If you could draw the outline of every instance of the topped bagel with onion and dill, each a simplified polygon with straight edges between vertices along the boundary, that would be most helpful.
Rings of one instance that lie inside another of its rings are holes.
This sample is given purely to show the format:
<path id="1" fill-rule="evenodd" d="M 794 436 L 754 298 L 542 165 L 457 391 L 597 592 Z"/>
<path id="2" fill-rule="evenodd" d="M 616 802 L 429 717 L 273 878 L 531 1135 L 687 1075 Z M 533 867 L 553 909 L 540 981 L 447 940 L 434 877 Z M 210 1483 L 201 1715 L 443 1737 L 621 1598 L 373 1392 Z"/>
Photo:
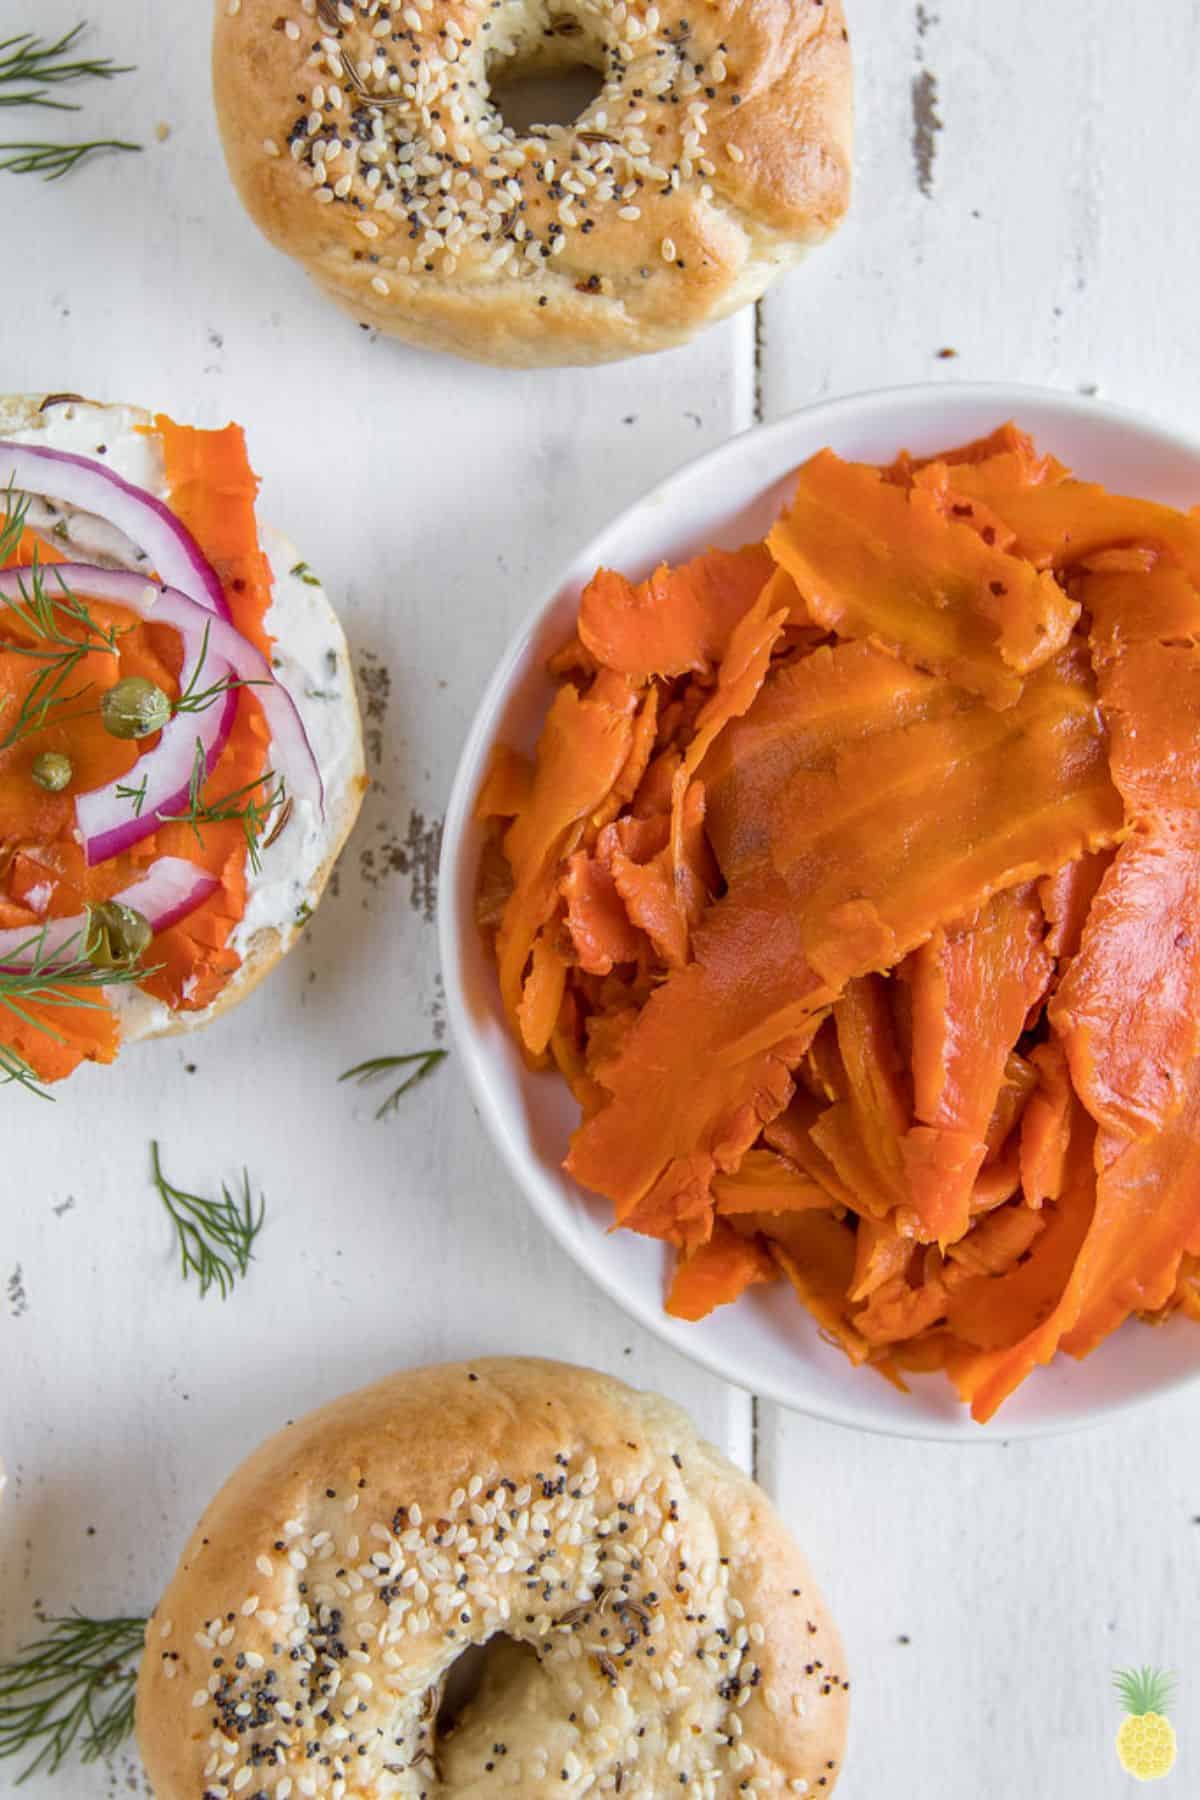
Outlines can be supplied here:
<path id="1" fill-rule="evenodd" d="M 315 906 L 354 820 L 366 785 L 358 708 L 343 630 L 319 583 L 286 539 L 255 519 L 257 489 L 240 426 L 205 432 L 135 409 L 52 395 L 0 398 L 0 1079 L 43 1093 L 85 1061 L 112 1062 L 123 1042 L 201 1026 L 246 995 L 290 946 Z"/>

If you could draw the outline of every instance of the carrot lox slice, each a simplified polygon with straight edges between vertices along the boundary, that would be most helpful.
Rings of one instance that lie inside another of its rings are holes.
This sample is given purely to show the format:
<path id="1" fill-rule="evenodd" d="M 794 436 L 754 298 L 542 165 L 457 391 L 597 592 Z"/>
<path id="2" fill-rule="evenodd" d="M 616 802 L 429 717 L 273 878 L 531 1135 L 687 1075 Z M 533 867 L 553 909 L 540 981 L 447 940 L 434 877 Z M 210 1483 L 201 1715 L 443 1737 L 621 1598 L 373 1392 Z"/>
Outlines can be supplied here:
<path id="1" fill-rule="evenodd" d="M 868 1360 L 871 1348 L 853 1323 L 846 1297 L 853 1275 L 855 1256 L 854 1232 L 828 1214 L 815 1211 L 781 1216 L 765 1233 L 770 1251 L 803 1304 L 826 1334 L 858 1365 Z"/>
<path id="2" fill-rule="evenodd" d="M 575 848 L 587 817 L 605 802 L 628 757 L 632 741 L 632 715 L 636 706 L 635 690 L 601 676 L 584 697 L 568 684 L 557 692 L 538 743 L 528 806 L 515 817 L 503 840 L 515 884 L 496 935 L 501 991 L 507 1009 L 520 1035 L 519 1009 L 526 968 L 536 936 L 556 905 L 560 860 Z"/>
<path id="3" fill-rule="evenodd" d="M 693 839 L 704 814 L 692 815 L 693 842 L 689 845 L 687 799 L 695 790 L 694 778 L 709 750 L 730 721 L 745 714 L 757 696 L 769 669 L 772 652 L 788 619 L 786 610 L 772 611 L 770 592 L 763 592 L 732 631 L 720 667 L 716 689 L 699 712 L 693 736 L 671 781 L 671 874 L 685 935 L 697 924 L 710 896 L 711 884 L 696 880 L 697 846 Z"/>
<path id="4" fill-rule="evenodd" d="M 634 584 L 613 570 L 601 569 L 588 584 L 580 600 L 579 635 L 584 647 L 603 665 L 640 681 L 709 671 L 725 654 L 732 633 L 758 597 L 774 571 L 765 546 L 756 543 L 735 552 L 711 550 L 674 569 L 662 564 L 646 581 Z"/>
<path id="5" fill-rule="evenodd" d="M 756 1240 L 743 1237 L 718 1220 L 709 1241 L 678 1262 L 665 1303 L 665 1310 L 672 1316 L 694 1321 L 704 1318 L 717 1307 L 737 1301 L 749 1286 L 778 1279 L 779 1270 L 772 1258 Z"/>
<path id="6" fill-rule="evenodd" d="M 38 1081 L 46 1084 L 66 1078 L 85 1061 L 112 1063 L 120 1048 L 119 1020 L 105 998 L 94 989 L 63 989 L 59 1003 L 21 1001 L 22 1015 L 0 1008 L 0 1040 L 32 1069 Z"/>
<path id="7" fill-rule="evenodd" d="M 987 460 L 955 471 L 955 485 L 963 495 L 980 500 L 998 514 L 1013 534 L 1013 553 L 1041 571 L 1071 568 L 1103 551 L 1133 545 L 1156 549 L 1186 572 L 1192 582 L 1200 582 L 1200 518 L 1157 503 L 1112 493 L 1099 485 L 1068 479 L 1023 484 L 1014 482 L 1004 460 Z"/>
<path id="8" fill-rule="evenodd" d="M 1089 576 L 1079 585 L 1094 622 L 1100 701 L 1111 729 L 1111 769 L 1124 800 L 1131 832 L 1105 873 L 1091 904 L 1081 942 L 1049 1007 L 1051 1021 L 1066 1050 L 1076 1090 L 1098 1122 L 1121 1139 L 1154 1134 L 1184 1103 L 1200 1048 L 1200 892 L 1200 653 L 1189 636 L 1166 642 L 1159 636 L 1165 611 L 1200 635 L 1200 596 L 1177 572 L 1156 570 L 1149 573 Z M 1190 612 L 1180 618 L 1181 604 L 1190 601 Z"/>
<path id="9" fill-rule="evenodd" d="M 1044 1210 L 1045 1226 L 1026 1259 L 999 1277 L 980 1275 L 958 1287 L 947 1305 L 947 1321 L 956 1338 L 973 1348 L 954 1372 L 960 1396 L 971 1403 L 976 1420 L 986 1420 L 1040 1361 L 1050 1361 L 1059 1340 L 1054 1317 L 1055 1309 L 1060 1306 L 1092 1221 L 1095 1203 L 1095 1179 L 1091 1156 L 1092 1133 L 1087 1129 L 1077 1133 L 1062 1197 Z"/>
<path id="10" fill-rule="evenodd" d="M 1039 1081 L 1021 1117 L 1019 1147 L 1021 1183 L 1027 1206 L 1039 1209 L 1045 1201 L 1057 1199 L 1062 1192 L 1074 1100 L 1067 1061 L 1059 1039 L 1053 1038 L 1033 1049 L 1030 1059 Z"/>
<path id="11" fill-rule="evenodd" d="M 938 672 L 1001 707 L 1012 705 L 1021 691 L 1021 678 L 1064 648 L 1080 612 L 1053 577 L 986 543 L 978 533 L 942 510 L 935 495 L 919 485 L 906 489 L 884 480 L 879 469 L 843 461 L 826 449 L 802 466 L 792 506 L 773 527 L 768 540 L 772 553 L 795 581 L 811 617 L 824 628 L 849 638 L 870 638 L 903 659 Z"/>
<path id="12" fill-rule="evenodd" d="M 1044 944 L 1044 918 L 1035 887 L 1031 882 L 996 895 L 964 926 L 941 929 L 914 953 L 909 981 L 912 996 L 914 1108 L 918 1120 L 903 1146 L 918 1237 L 947 1244 L 962 1236 L 968 1224 L 974 1183 L 987 1155 L 987 1133 L 1004 1086 L 1008 1058 L 1034 1005 L 1043 996 L 1053 968 Z"/>
<path id="13" fill-rule="evenodd" d="M 832 1010 L 847 1095 L 819 1116 L 811 1128 L 812 1143 L 828 1159 L 840 1181 L 855 1197 L 855 1211 L 880 1218 L 907 1199 L 908 1188 L 901 1146 L 911 1118 L 911 1103 L 894 1037 L 886 984 L 881 976 L 869 974 L 850 981 Z"/>
<path id="14" fill-rule="evenodd" d="M 767 1149 L 748 1150 L 736 1170 L 728 1173 L 718 1172 L 713 1178 L 712 1191 L 717 1213 L 721 1216 L 813 1210 L 828 1210 L 835 1204 L 829 1192 L 784 1157 Z"/>
<path id="15" fill-rule="evenodd" d="M 475 818 L 482 821 L 493 818 L 512 819 L 525 810 L 531 797 L 533 770 L 528 759 L 508 745 L 498 743 L 493 749 L 474 809 Z"/>
<path id="16" fill-rule="evenodd" d="M 1184 1254 L 1200 1230 L 1200 945 L 1191 927 L 1200 899 L 1200 656 L 1190 637 L 1168 642 L 1152 634 L 1163 602 L 1179 605 L 1178 579 L 1156 569 L 1087 577 L 1080 589 L 1092 618 L 1100 697 L 1112 730 L 1111 768 L 1127 804 L 1132 835 L 1120 844 L 1089 911 L 1079 949 L 1049 1007 L 1051 1023 L 1067 1057 L 1074 1087 L 1097 1128 L 1086 1167 L 1081 1167 L 1074 1132 L 1063 1179 L 1063 1208 L 1088 1189 L 1094 1197 L 1086 1229 L 1058 1300 L 999 1362 L 967 1377 L 976 1415 L 986 1418 L 1032 1367 L 1062 1349 L 1084 1356 L 1131 1314 L 1167 1304 Z"/>
<path id="17" fill-rule="evenodd" d="M 1090 675 L 1076 658 L 1066 656 L 1031 677 L 1019 703 L 1002 714 L 959 693 L 948 716 L 937 716 L 943 682 L 921 678 L 934 716 L 912 722 L 912 681 L 893 682 L 904 724 L 841 746 L 836 739 L 841 717 L 817 700 L 826 730 L 813 734 L 819 765 L 796 770 L 781 792 L 758 786 L 767 815 L 751 827 L 722 820 L 740 785 L 718 782 L 709 797 L 716 844 L 742 842 L 725 870 L 731 889 L 707 914 L 695 934 L 694 961 L 670 974 L 652 996 L 606 1078 L 614 1099 L 574 1136 L 568 1166 L 580 1181 L 614 1200 L 623 1219 L 678 1157 L 690 1192 L 696 1151 L 714 1158 L 731 1141 L 741 1152 L 791 1098 L 790 1069 L 812 1040 L 822 1011 L 855 976 L 892 965 L 947 918 L 979 905 L 990 893 L 1047 872 L 1099 842 L 1111 842 L 1121 823 L 1120 801 L 1110 783 Z M 822 651 L 780 675 L 802 732 L 804 699 Z M 757 732 L 756 714 L 778 678 L 771 676 L 750 715 L 728 726 L 722 741 Z M 861 660 L 861 646 L 830 654 Z"/>
<path id="18" fill-rule="evenodd" d="M 565 927 L 571 938 L 580 968 L 592 974 L 608 975 L 616 964 L 636 961 L 643 941 L 628 915 L 607 863 L 580 850 L 566 858 L 566 869 L 559 883 L 559 891 L 566 905 Z"/>
<path id="19" fill-rule="evenodd" d="M 997 487 L 1017 490 L 1062 480 L 1069 472 L 1052 455 L 1040 453 L 1031 437 L 1009 420 L 989 434 L 926 457 L 914 457 L 905 450 L 883 472 L 886 479 L 908 487 L 920 472 L 936 465 L 942 465 L 957 472 L 965 465 L 987 464 L 997 477 Z"/>

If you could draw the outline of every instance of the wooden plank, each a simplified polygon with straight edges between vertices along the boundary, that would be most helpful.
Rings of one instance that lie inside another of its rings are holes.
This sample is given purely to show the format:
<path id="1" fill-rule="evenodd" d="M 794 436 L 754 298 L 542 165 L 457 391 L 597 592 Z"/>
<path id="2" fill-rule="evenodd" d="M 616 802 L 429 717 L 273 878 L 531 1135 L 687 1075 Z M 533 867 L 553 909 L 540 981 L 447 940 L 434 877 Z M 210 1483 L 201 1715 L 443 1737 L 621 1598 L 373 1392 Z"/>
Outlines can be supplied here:
<path id="1" fill-rule="evenodd" d="M 826 395 L 933 379 L 1014 380 L 1088 392 L 1188 426 L 1200 401 L 1200 368 L 1192 352 L 1194 289 L 1200 254 L 1178 180 L 1190 144 L 1188 98 L 1200 77 L 1200 23 L 1192 7 L 1161 7 L 1137 17 L 1113 4 L 959 1 L 952 6 L 855 0 L 851 20 L 858 75 L 856 190 L 851 216 L 838 238 L 772 291 L 764 306 L 760 381 L 766 415 L 773 418 Z"/>
<path id="2" fill-rule="evenodd" d="M 4 1094 L 6 1223 L 0 1261 L 0 1446 L 12 1482 L 0 1512 L 0 1658 L 31 1634 L 34 1612 L 149 1607 L 207 1496 L 262 1435 L 300 1411 L 407 1362 L 518 1351 L 593 1363 L 677 1397 L 716 1442 L 748 1464 L 751 1404 L 633 1326 L 555 1246 L 499 1166 L 452 1062 L 386 1123 L 372 1120 L 376 1096 L 337 1085 L 338 1072 L 365 1056 L 440 1040 L 443 1028 L 433 918 L 440 819 L 466 724 L 509 636 L 580 542 L 677 465 L 751 420 L 753 319 L 748 315 L 673 356 L 597 370 L 513 374 L 414 353 L 371 337 L 319 299 L 301 272 L 268 248 L 241 213 L 221 165 L 206 89 L 208 7 L 176 8 L 167 33 L 157 5 L 98 0 L 88 13 L 106 52 L 141 65 L 122 85 L 88 94 L 88 128 L 131 131 L 148 142 L 143 157 L 95 164 L 61 185 L 6 180 L 9 240 L 26 247 L 5 272 L 5 383 L 142 401 L 204 424 L 242 419 L 264 480 L 263 513 L 294 537 L 345 610 L 367 710 L 375 785 L 333 893 L 298 949 L 254 1000 L 207 1035 L 134 1049 L 110 1071 L 84 1071 L 53 1107 Z M 210 1186 L 247 1168 L 269 1204 L 259 1263 L 227 1305 L 181 1286 L 147 1164 L 151 1135 L 162 1141 L 167 1170 L 183 1183 Z M 29 1783 L 29 1800 L 98 1800 L 114 1790 L 103 1768 Z M 47 0 L 35 22 L 46 33 L 76 20 L 70 4 Z"/>
<path id="3" fill-rule="evenodd" d="M 1090 1433 L 1021 1444 L 963 1446 L 910 1442 L 852 1432 L 789 1415 L 784 1427 L 760 1434 L 760 1468 L 806 1547 L 845 1637 L 852 1682 L 852 1736 L 838 1800 L 1010 1799 L 1025 1794 L 1072 1800 L 1125 1792 L 1112 1745 L 1121 1715 L 1110 1681 L 1114 1667 L 1146 1663 L 1177 1669 L 1182 1678 L 1172 1715 L 1184 1754 L 1200 1727 L 1200 1707 L 1189 1674 L 1200 1656 L 1200 1624 L 1193 1601 L 1200 1534 L 1200 1451 L 1193 1426 L 1195 1401 L 1182 1396 Z"/>
<path id="4" fill-rule="evenodd" d="M 1120 8 L 963 0 L 952 8 L 857 0 L 852 13 L 859 68 L 859 156 L 855 213 L 838 241 L 775 291 L 763 307 L 758 364 L 762 414 L 773 418 L 827 395 L 930 379 L 1007 379 L 1094 393 L 1194 430 L 1200 378 L 1190 339 L 1200 249 L 1178 214 L 1181 124 L 1200 69 L 1200 22 L 1194 8 L 1159 8 L 1135 26 Z M 970 1794 L 981 1799 L 1116 1794 L 1122 1780 L 1111 1747 L 1119 1716 L 1108 1684 L 1113 1665 L 1159 1661 L 1184 1671 L 1195 1662 L 1198 1629 L 1191 1609 L 1200 1466 L 1184 1398 L 1083 1437 L 975 1451 L 853 1435 L 765 1405 L 758 1410 L 758 1469 L 807 1543 L 846 1631 L 857 1693 L 844 1800 Z M 1182 1743 L 1195 1732 L 1200 1708 L 1184 1687 L 1175 1713 Z"/>

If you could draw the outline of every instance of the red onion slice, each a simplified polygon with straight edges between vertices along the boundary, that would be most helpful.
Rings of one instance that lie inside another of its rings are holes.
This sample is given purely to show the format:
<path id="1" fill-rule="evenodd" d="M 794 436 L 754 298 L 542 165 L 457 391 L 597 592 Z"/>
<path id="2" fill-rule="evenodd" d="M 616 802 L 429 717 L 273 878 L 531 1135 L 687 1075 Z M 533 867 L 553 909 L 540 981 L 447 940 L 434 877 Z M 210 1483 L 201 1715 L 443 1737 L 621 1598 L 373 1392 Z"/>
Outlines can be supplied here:
<path id="1" fill-rule="evenodd" d="M 187 813 L 199 742 L 207 779 L 225 749 L 237 710 L 238 688 L 231 687 L 200 714 L 175 714 L 162 731 L 156 750 L 139 759 L 127 777 L 79 795 L 76 800 L 76 820 L 88 865 L 93 866 L 123 852 L 159 828 L 163 820 Z M 129 794 L 117 790 L 144 775 L 146 786 L 135 810 Z M 226 664 L 206 659 L 204 667 L 218 681 L 231 673 Z M 185 684 L 195 661 L 187 647 L 182 677 Z"/>
<path id="2" fill-rule="evenodd" d="M 156 861 L 142 878 L 113 898 L 143 914 L 155 933 L 167 930 L 192 912 L 220 886 L 219 877 L 184 858 L 163 855 Z"/>
<path id="3" fill-rule="evenodd" d="M 308 799 L 323 814 L 324 794 L 320 771 L 295 703 L 274 674 L 266 658 L 231 625 L 214 616 L 184 594 L 128 572 L 71 564 L 56 564 L 52 576 L 83 596 L 120 605 L 148 621 L 173 627 L 184 641 L 181 689 L 201 663 L 214 682 L 230 676 L 236 681 L 255 684 L 253 690 L 264 713 L 272 742 L 272 768 L 294 799 Z M 117 794 L 118 786 L 130 786 L 128 776 L 77 796 L 76 819 L 88 863 L 93 865 L 127 849 L 159 828 L 160 817 L 185 811 L 199 738 L 207 772 L 214 767 L 232 727 L 239 689 L 231 688 L 202 712 L 175 714 L 164 729 L 155 750 L 140 758 L 134 769 L 147 780 L 137 816 L 128 794 Z M 22 597 L 22 570 L 0 571 L 0 598 Z"/>
<path id="4" fill-rule="evenodd" d="M 128 482 L 100 462 L 79 455 L 31 444 L 0 441 L 0 495 L 8 489 L 62 502 L 105 519 L 137 546 L 147 559 L 147 576 L 153 569 L 163 584 L 174 588 L 223 620 L 232 617 L 218 576 L 185 526 L 160 499 Z"/>
<path id="5" fill-rule="evenodd" d="M 143 915 L 156 933 L 164 931 L 192 912 L 220 886 L 218 877 L 182 858 L 161 857 L 141 879 L 112 897 Z M 38 928 L 19 927 L 0 931 L 0 971 L 15 974 L 39 965 L 49 973 L 64 974 L 88 965 L 84 953 L 89 914 L 51 919 Z M 64 959 L 56 966 L 55 957 Z"/>

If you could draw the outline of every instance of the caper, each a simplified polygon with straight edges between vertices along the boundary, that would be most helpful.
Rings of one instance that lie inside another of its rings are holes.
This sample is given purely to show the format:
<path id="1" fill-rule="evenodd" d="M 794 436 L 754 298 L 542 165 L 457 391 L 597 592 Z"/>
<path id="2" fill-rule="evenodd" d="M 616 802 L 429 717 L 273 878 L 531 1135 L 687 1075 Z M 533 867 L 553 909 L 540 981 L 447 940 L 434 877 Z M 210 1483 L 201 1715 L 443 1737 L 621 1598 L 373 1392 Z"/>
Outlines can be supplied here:
<path id="1" fill-rule="evenodd" d="M 130 675 L 121 679 L 105 692 L 101 700 L 101 711 L 104 727 L 112 736 L 126 740 L 144 738 L 163 729 L 171 717 L 171 703 L 165 692 L 148 678 Z"/>
<path id="2" fill-rule="evenodd" d="M 117 901 L 94 904 L 90 909 L 86 951 L 89 960 L 96 968 L 117 970 L 130 967 L 138 961 L 151 942 L 153 934 L 149 921 L 137 910 Z"/>
<path id="3" fill-rule="evenodd" d="M 32 763 L 31 772 L 33 781 L 44 790 L 54 793 L 63 791 L 71 782 L 73 771 L 71 761 L 65 754 L 47 751 L 37 755 Z"/>

